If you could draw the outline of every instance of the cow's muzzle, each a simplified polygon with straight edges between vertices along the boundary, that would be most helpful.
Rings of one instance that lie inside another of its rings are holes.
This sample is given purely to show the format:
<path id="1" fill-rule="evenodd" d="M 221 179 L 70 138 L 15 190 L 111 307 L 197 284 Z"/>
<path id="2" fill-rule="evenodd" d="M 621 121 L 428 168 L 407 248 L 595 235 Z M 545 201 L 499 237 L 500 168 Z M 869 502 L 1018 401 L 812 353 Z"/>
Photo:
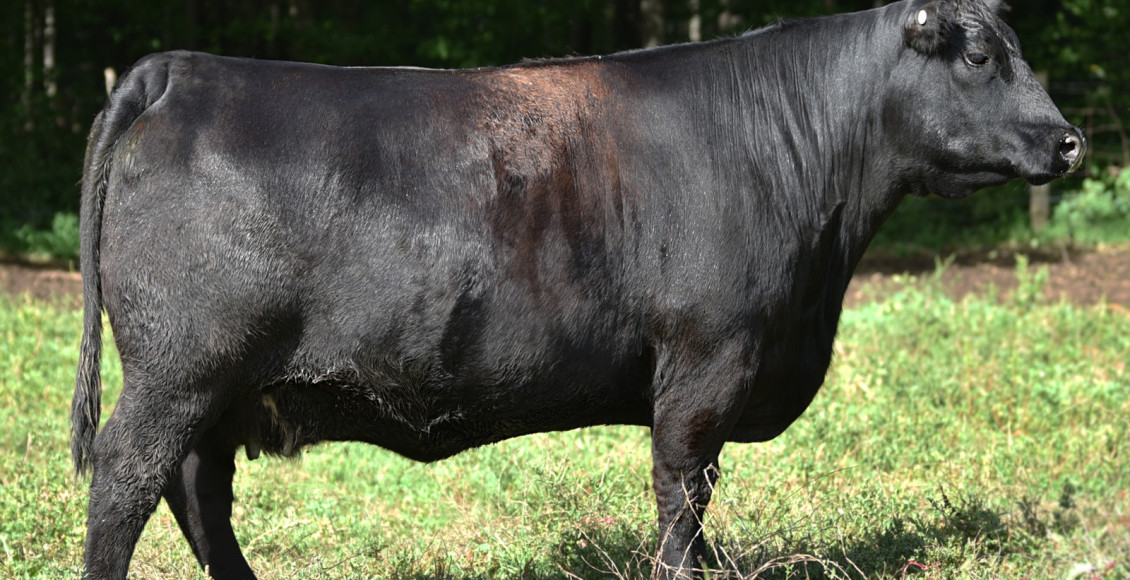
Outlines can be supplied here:
<path id="1" fill-rule="evenodd" d="M 1018 172 L 1030 183 L 1036 185 L 1042 185 L 1075 171 L 1082 165 L 1087 147 L 1085 138 L 1079 129 L 1071 126 L 1042 131 L 1044 145 L 1040 146 L 1036 151 L 1042 151 L 1037 158 L 1042 159 L 1035 167 L 1030 166 L 1028 171 L 1022 170 Z"/>

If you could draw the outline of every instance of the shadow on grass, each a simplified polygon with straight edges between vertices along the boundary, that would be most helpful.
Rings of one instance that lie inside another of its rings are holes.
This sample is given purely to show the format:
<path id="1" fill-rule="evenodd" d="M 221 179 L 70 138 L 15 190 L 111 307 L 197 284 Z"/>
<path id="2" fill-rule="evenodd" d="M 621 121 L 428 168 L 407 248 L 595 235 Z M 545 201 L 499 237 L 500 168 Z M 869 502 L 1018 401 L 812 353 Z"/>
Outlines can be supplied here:
<path id="1" fill-rule="evenodd" d="M 800 541 L 786 546 L 784 550 L 822 555 L 809 560 L 775 567 L 758 574 L 739 574 L 731 569 L 731 578 L 760 578 L 771 580 L 790 578 L 828 579 L 833 578 L 891 578 L 936 577 L 937 570 L 956 570 L 972 561 L 987 562 L 990 567 L 999 563 L 1009 554 L 1038 552 L 1043 549 L 1050 531 L 1067 535 L 1079 522 L 1074 512 L 1073 489 L 1068 486 L 1055 509 L 1045 509 L 1029 498 L 1013 499 L 1014 509 L 1002 512 L 992 508 L 982 497 L 970 495 L 952 501 L 942 489 L 936 498 L 927 498 L 931 509 L 905 517 L 894 517 L 878 524 L 873 531 L 854 538 L 843 538 L 839 544 Z M 754 561 L 738 567 L 737 570 L 755 570 L 765 563 Z"/>
<path id="2" fill-rule="evenodd" d="M 1073 501 L 1069 495 L 1060 498 L 1058 508 L 1046 509 L 1027 499 L 1014 500 L 1014 508 L 1002 514 L 981 498 L 972 495 L 953 500 L 941 489 L 935 497 L 927 498 L 930 508 L 913 515 L 892 517 L 876 524 L 869 532 L 853 537 L 842 537 L 828 529 L 817 537 L 798 537 L 790 530 L 740 530 L 741 526 L 726 526 L 708 546 L 711 557 L 707 563 L 709 580 L 736 579 L 740 580 L 915 578 L 936 577 L 939 570 L 955 570 L 976 560 L 991 567 L 1009 554 L 1040 551 L 1049 531 L 1069 533 L 1074 520 Z M 577 579 L 618 579 L 645 580 L 651 577 L 656 537 L 653 530 L 607 521 L 590 521 L 560 533 L 553 549 L 552 571 L 530 562 L 523 571 L 504 572 L 496 570 L 476 574 L 439 568 L 402 576 L 414 580 L 437 580 L 513 578 L 524 580 Z"/>

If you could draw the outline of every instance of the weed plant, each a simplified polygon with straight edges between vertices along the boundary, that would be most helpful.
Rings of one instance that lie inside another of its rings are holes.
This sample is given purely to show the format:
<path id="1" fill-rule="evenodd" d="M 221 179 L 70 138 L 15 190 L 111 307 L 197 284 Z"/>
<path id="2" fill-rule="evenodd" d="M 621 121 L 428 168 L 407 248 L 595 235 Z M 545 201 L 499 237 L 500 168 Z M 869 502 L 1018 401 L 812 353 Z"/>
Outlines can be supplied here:
<path id="1" fill-rule="evenodd" d="M 1130 239 L 1130 171 L 1121 171 L 1116 174 L 1106 173 L 1098 178 L 1084 179 L 1080 190 L 1057 205 L 1049 228 L 1040 234 L 1047 240 L 1069 240 L 1081 244 L 1120 243 Z"/>
<path id="2" fill-rule="evenodd" d="M 1042 302 L 1037 291 L 950 300 L 931 279 L 907 279 L 893 296 L 845 312 L 829 380 L 808 411 L 785 434 L 767 444 L 728 444 L 721 459 L 723 473 L 708 514 L 711 578 L 989 578 L 1124 579 L 1130 577 L 1130 374 L 1130 312 L 1110 304 L 1087 307 Z M 253 567 L 265 578 L 647 578 L 656 535 L 647 429 L 606 427 L 531 436 L 488 446 L 430 466 L 364 444 L 327 444 L 309 449 L 299 460 L 238 458 L 234 526 Z M 68 452 L 69 412 L 81 319 L 80 312 L 29 299 L 0 297 L 0 492 L 0 578 L 75 578 L 79 574 L 88 482 L 73 479 Z M 203 578 L 170 513 L 162 504 L 142 535 L 131 571 L 135 578 Z M 122 376 L 107 335 L 105 417 L 113 406 Z M 1029 287 L 1041 284 L 1041 276 L 1021 270 Z"/>

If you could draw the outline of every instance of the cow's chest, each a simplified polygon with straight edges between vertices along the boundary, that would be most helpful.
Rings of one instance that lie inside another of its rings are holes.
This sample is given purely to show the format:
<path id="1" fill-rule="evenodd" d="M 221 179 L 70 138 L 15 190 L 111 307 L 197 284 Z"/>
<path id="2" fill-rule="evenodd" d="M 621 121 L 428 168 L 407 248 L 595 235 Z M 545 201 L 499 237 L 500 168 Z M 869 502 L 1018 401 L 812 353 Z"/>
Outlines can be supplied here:
<path id="1" fill-rule="evenodd" d="M 762 441 L 774 438 L 782 432 L 805 411 L 824 382 L 832 358 L 833 344 L 840 308 L 834 308 L 832 312 L 821 309 L 795 319 L 791 324 L 782 324 L 784 332 L 772 333 L 763 346 L 756 377 L 747 403 L 731 439 L 737 441 Z"/>

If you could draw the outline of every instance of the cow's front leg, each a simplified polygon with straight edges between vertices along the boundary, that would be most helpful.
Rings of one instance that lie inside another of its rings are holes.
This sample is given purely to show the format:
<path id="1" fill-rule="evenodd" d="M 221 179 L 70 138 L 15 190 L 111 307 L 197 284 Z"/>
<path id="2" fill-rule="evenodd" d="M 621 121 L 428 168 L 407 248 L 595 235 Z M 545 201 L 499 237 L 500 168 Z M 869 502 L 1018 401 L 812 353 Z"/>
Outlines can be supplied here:
<path id="1" fill-rule="evenodd" d="M 747 341 L 734 341 L 719 346 L 709 359 L 697 364 L 687 364 L 687 357 L 664 357 L 658 368 L 652 433 L 653 483 L 658 505 L 659 542 L 658 555 L 653 577 L 665 580 L 697 578 L 705 568 L 707 555 L 703 530 L 703 517 L 719 474 L 718 456 L 744 405 L 753 376 L 752 349 Z"/>
<path id="2" fill-rule="evenodd" d="M 653 483 L 658 506 L 659 544 L 657 560 L 653 577 L 657 579 L 670 580 L 695 578 L 707 567 L 705 541 L 703 530 L 703 517 L 718 474 L 716 452 L 712 457 L 674 458 L 653 440 Z"/>

